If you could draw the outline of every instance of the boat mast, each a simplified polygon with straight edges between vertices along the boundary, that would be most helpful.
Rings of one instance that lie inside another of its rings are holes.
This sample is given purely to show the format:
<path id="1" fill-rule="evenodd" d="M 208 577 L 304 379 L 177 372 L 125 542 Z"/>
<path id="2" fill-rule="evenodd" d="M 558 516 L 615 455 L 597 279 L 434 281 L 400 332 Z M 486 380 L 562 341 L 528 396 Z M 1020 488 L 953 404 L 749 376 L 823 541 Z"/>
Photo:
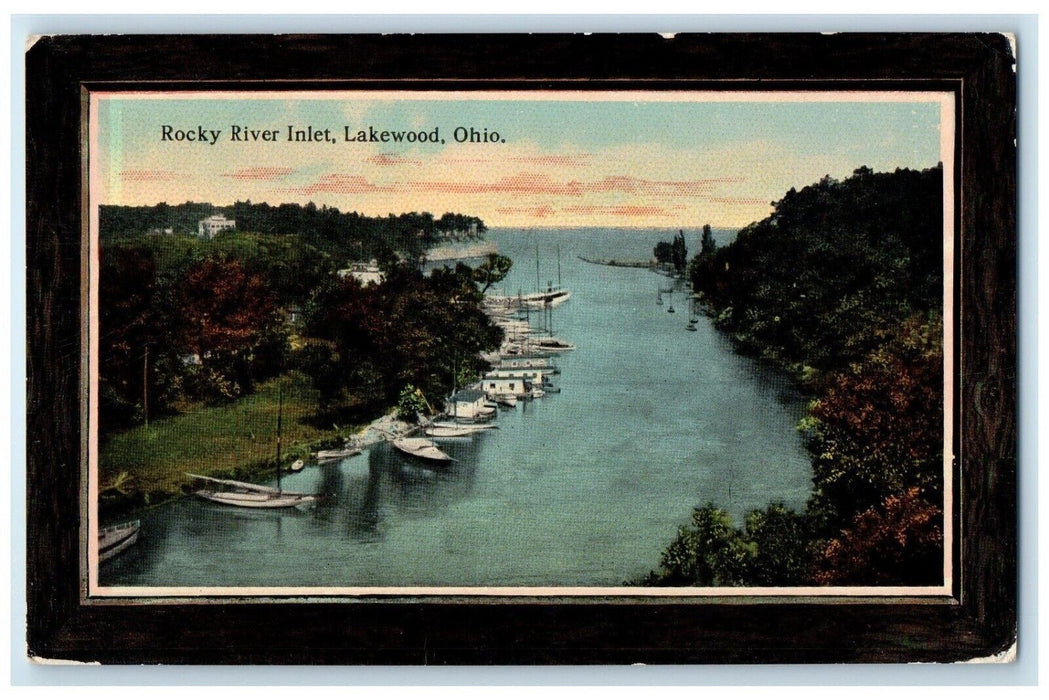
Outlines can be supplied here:
<path id="1" fill-rule="evenodd" d="M 539 247 L 537 242 L 535 248 L 536 250 L 536 293 L 541 293 L 540 278 Z"/>
<path id="2" fill-rule="evenodd" d="M 283 387 L 280 385 L 278 396 L 278 409 L 277 426 L 276 449 L 276 462 L 277 490 L 281 489 L 281 443 L 282 419 Z"/>
<path id="3" fill-rule="evenodd" d="M 557 247 L 558 279 L 558 289 L 560 289 L 562 284 L 561 273 L 561 267 L 560 248 L 558 243 Z"/>

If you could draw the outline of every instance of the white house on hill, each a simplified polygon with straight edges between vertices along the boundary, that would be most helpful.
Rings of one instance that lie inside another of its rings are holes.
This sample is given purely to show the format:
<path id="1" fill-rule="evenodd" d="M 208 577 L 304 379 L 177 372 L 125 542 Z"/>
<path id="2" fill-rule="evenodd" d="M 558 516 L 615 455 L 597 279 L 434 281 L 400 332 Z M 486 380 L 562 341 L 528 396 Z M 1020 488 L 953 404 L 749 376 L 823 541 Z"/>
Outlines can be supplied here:
<path id="1" fill-rule="evenodd" d="M 218 233 L 224 230 L 231 230 L 235 228 L 236 224 L 235 220 L 229 219 L 222 215 L 213 215 L 200 221 L 198 225 L 198 235 L 202 238 L 210 240 Z"/>

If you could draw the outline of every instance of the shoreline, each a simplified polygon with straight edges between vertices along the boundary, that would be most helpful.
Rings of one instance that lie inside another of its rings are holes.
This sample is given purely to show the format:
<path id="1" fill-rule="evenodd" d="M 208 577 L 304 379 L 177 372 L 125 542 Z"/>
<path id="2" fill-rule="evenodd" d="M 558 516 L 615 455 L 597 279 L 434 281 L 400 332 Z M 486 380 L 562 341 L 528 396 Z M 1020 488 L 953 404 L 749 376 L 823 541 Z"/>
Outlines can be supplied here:
<path id="1" fill-rule="evenodd" d="M 629 260 L 601 259 L 592 259 L 581 256 L 576 256 L 581 260 L 591 264 L 615 267 L 649 269 L 656 269 L 659 264 L 652 261 Z"/>

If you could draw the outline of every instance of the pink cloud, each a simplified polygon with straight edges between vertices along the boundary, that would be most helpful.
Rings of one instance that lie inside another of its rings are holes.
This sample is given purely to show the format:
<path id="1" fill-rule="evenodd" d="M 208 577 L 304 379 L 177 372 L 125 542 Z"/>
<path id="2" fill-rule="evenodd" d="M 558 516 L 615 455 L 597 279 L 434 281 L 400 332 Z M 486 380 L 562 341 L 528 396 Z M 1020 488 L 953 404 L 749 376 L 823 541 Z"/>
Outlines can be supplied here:
<path id="1" fill-rule="evenodd" d="M 547 165 L 565 167 L 575 167 L 587 165 L 591 162 L 591 154 L 584 153 L 582 154 L 566 154 L 523 156 L 513 157 L 509 159 L 510 162 L 540 165 Z"/>
<path id="2" fill-rule="evenodd" d="M 126 181 L 168 181 L 178 179 L 179 175 L 173 171 L 159 170 L 125 170 L 121 172 L 121 177 Z"/>
<path id="3" fill-rule="evenodd" d="M 539 205 L 532 207 L 503 207 L 497 208 L 497 212 L 504 214 L 522 214 L 527 215 L 533 218 L 547 218 L 553 215 L 555 211 L 550 205 Z"/>
<path id="4" fill-rule="evenodd" d="M 395 191 L 394 187 L 376 185 L 360 175 L 355 175 L 340 173 L 330 173 L 320 177 L 317 181 L 306 186 L 295 188 L 290 188 L 285 191 L 308 195 L 320 193 L 353 194 L 363 194 Z"/>
<path id="5" fill-rule="evenodd" d="M 292 173 L 293 169 L 289 167 L 252 166 L 231 172 L 223 173 L 221 176 L 239 180 L 256 181 L 272 181 L 281 179 Z"/>
<path id="6" fill-rule="evenodd" d="M 388 153 L 381 153 L 367 158 L 365 162 L 381 166 L 414 165 L 418 166 L 422 165 L 422 161 L 408 158 L 394 154 Z"/>
<path id="7" fill-rule="evenodd" d="M 607 176 L 599 181 L 582 182 L 577 180 L 556 180 L 547 173 L 524 172 L 503 177 L 493 182 L 429 181 L 415 181 L 406 183 L 407 189 L 414 191 L 459 194 L 486 194 L 497 193 L 527 196 L 536 195 L 555 195 L 577 197 L 589 193 L 619 193 L 652 196 L 701 197 L 706 195 L 714 184 L 727 180 L 723 178 L 680 181 L 673 180 L 657 181 L 638 178 L 623 174 Z"/>
<path id="8" fill-rule="evenodd" d="M 564 213 L 591 215 L 599 214 L 629 217 L 674 217 L 679 216 L 679 212 L 685 208 L 683 206 L 665 207 L 633 205 L 574 205 L 563 208 Z"/>
<path id="9" fill-rule="evenodd" d="M 493 182 L 417 181 L 406 183 L 407 189 L 414 191 L 438 193 L 465 194 L 488 194 L 497 193 L 521 195 L 550 195 L 579 196 L 583 191 L 580 183 L 574 181 L 565 183 L 555 181 L 549 175 L 536 173 L 520 173 L 516 175 L 503 177 Z"/>
<path id="10" fill-rule="evenodd" d="M 451 164 L 477 164 L 500 163 L 515 163 L 563 167 L 580 167 L 590 164 L 592 160 L 592 154 L 586 153 L 578 154 L 556 154 L 521 156 L 514 156 L 506 158 L 482 157 L 443 157 L 440 162 Z"/>
<path id="11" fill-rule="evenodd" d="M 769 202 L 762 198 L 734 197 L 729 197 L 722 196 L 718 197 L 710 197 L 709 200 L 713 202 L 724 204 L 737 204 L 756 205 L 769 204 Z"/>

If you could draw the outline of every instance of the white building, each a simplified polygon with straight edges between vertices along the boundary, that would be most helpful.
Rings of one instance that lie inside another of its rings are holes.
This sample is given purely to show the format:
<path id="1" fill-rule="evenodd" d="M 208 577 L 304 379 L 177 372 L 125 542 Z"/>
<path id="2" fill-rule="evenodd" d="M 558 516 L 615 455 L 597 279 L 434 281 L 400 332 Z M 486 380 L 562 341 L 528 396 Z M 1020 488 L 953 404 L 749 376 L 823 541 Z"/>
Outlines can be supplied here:
<path id="1" fill-rule="evenodd" d="M 464 419 L 474 419 L 492 413 L 485 406 L 486 394 L 482 391 L 471 389 L 464 389 L 459 391 L 446 401 L 445 411 L 448 415 Z"/>
<path id="2" fill-rule="evenodd" d="M 352 277 L 361 283 L 362 287 L 371 284 L 381 284 L 384 278 L 375 258 L 368 263 L 352 263 L 349 268 L 338 270 L 337 275 L 341 278 Z"/>
<path id="3" fill-rule="evenodd" d="M 494 369 L 489 371 L 485 379 L 494 378 L 518 378 L 525 379 L 532 383 L 542 384 L 544 376 L 550 375 L 554 373 L 553 368 L 517 367 L 518 368 L 500 369 Z"/>
<path id="4" fill-rule="evenodd" d="M 198 225 L 198 235 L 203 238 L 210 240 L 218 233 L 224 230 L 231 230 L 235 228 L 236 224 L 235 220 L 228 219 L 221 215 L 213 215 L 200 221 Z"/>
<path id="5" fill-rule="evenodd" d="M 529 382 L 523 377 L 501 377 L 485 376 L 482 380 L 482 388 L 487 395 L 493 398 L 500 395 L 512 395 L 519 398 L 527 395 L 530 391 Z"/>

